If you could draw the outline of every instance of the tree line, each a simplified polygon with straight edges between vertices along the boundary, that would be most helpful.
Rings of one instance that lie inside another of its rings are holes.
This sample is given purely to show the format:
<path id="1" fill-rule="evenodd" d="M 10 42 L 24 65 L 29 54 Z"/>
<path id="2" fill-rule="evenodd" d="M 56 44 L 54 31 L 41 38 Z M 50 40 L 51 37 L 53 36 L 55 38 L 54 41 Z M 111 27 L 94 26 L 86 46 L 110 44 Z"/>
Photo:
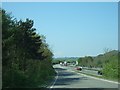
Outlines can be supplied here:
<path id="1" fill-rule="evenodd" d="M 36 33 L 36 29 L 34 27 L 33 29 L 34 21 L 27 18 L 25 21 L 21 20 L 18 21 L 17 19 L 11 16 L 11 14 L 7 13 L 4 9 L 0 9 L 0 11 L 2 15 L 2 86 L 3 88 L 10 87 L 32 87 L 39 87 L 44 86 L 51 77 L 51 76 L 55 74 L 55 72 L 52 66 L 51 60 L 52 61 L 53 54 L 50 49 L 48 44 L 47 44 L 44 36 Z"/>
<path id="2" fill-rule="evenodd" d="M 120 52 L 119 52 L 116 50 L 111 50 L 113 51 L 106 52 L 103 54 L 101 54 L 95 57 L 90 56 L 80 57 L 78 60 L 79 65 L 84 67 L 95 68 L 102 68 L 102 70 L 101 70 L 103 74 L 103 77 L 110 79 L 116 79 L 116 80 L 120 79 L 119 72 L 120 66 L 120 62 L 118 61 L 120 56 Z"/>

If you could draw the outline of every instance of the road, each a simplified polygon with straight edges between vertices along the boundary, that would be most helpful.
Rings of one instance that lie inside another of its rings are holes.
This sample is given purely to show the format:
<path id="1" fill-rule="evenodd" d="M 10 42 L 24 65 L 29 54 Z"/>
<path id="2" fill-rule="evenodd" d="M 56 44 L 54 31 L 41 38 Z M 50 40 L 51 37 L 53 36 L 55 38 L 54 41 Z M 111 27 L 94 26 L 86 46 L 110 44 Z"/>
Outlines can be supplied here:
<path id="1" fill-rule="evenodd" d="M 82 71 L 78 71 L 81 72 L 88 74 L 89 74 L 97 76 L 101 76 L 102 75 L 98 75 L 98 71 L 94 70 L 90 70 L 83 68 Z M 64 68 L 68 69 L 75 70 L 75 66 L 71 66 L 69 67 L 65 67 Z M 63 68 L 63 67 L 62 67 L 62 68 Z"/>
<path id="2" fill-rule="evenodd" d="M 114 82 L 108 81 L 103 80 L 89 76 L 75 72 L 71 70 L 66 68 L 65 66 L 55 65 L 54 67 L 57 73 L 57 75 L 55 80 L 52 86 L 50 87 L 53 88 L 118 88 L 118 84 Z"/>

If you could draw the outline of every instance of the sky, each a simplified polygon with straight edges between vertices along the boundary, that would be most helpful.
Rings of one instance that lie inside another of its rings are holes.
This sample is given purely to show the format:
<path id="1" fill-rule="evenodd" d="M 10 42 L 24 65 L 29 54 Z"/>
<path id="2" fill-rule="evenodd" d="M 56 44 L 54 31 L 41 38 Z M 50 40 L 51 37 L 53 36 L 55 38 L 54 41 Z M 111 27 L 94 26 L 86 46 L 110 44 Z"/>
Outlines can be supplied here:
<path id="1" fill-rule="evenodd" d="M 95 56 L 99 54 L 104 53 L 105 48 L 107 48 L 113 50 L 117 50 L 118 48 L 118 3 L 116 2 L 33 2 L 15 2 L 6 2 L 2 3 L 2 8 L 6 10 L 8 13 L 12 13 L 12 17 L 13 16 L 19 20 L 21 19 L 24 20 L 27 18 L 34 20 L 34 28 L 37 28 L 36 32 L 45 36 L 46 37 L 46 41 L 49 45 L 49 47 L 52 51 L 54 55 L 54 57 L 76 57 L 91 56 Z"/>

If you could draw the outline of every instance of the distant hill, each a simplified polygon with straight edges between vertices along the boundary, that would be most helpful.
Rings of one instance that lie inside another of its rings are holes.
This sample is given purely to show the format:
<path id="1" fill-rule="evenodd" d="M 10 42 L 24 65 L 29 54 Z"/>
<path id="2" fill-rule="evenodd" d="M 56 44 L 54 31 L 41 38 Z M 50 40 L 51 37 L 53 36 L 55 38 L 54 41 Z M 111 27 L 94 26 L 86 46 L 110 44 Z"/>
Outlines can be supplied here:
<path id="1" fill-rule="evenodd" d="M 118 51 L 117 50 L 114 50 L 107 52 L 103 54 L 99 54 L 99 55 L 93 57 L 91 56 L 94 60 L 101 60 L 107 57 L 115 56 L 118 55 Z M 68 60 L 72 61 L 70 60 L 75 61 L 77 60 L 81 57 L 60 57 L 58 58 L 54 58 L 54 60 L 59 60 L 59 61 L 63 60 L 64 61 Z"/>
<path id="2" fill-rule="evenodd" d="M 53 63 L 60 63 L 62 61 L 71 61 L 69 62 L 79 61 L 79 65 L 82 65 L 90 67 L 90 66 L 95 67 L 103 67 L 104 64 L 109 62 L 112 61 L 118 60 L 118 51 L 117 50 L 113 50 L 108 52 L 107 52 L 103 54 L 99 54 L 99 55 L 93 57 L 93 56 L 78 57 L 67 57 L 55 58 L 53 59 Z M 81 59 L 82 57 L 82 61 L 81 63 Z"/>
<path id="3" fill-rule="evenodd" d="M 117 50 L 113 50 L 104 54 L 107 55 L 114 55 L 118 54 L 118 51 Z"/>
<path id="4" fill-rule="evenodd" d="M 116 56 L 118 56 L 118 51 L 117 50 L 113 50 L 108 52 L 107 52 L 103 54 L 99 54 L 99 55 L 93 58 L 96 60 L 101 60 L 108 59 L 109 57 L 109 60 L 111 56 L 112 58 Z"/>
<path id="5" fill-rule="evenodd" d="M 108 52 L 107 52 L 103 54 L 99 54 L 99 55 L 93 57 L 91 56 L 80 57 L 78 60 L 79 64 L 80 65 L 88 67 L 102 67 L 107 63 L 114 61 L 114 62 L 118 61 L 118 51 L 117 50 L 113 50 Z"/>

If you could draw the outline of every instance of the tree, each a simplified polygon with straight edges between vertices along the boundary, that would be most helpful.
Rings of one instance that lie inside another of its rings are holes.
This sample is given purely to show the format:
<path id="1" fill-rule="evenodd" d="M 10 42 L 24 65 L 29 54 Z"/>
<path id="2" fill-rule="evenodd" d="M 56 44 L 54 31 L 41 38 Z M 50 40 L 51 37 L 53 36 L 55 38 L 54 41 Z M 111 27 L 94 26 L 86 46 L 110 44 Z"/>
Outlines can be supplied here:
<path id="1" fill-rule="evenodd" d="M 5 10 L 2 10 L 2 49 L 3 53 L 2 55 L 3 73 L 3 87 L 34 87 L 38 85 L 42 85 L 42 83 L 46 83 L 43 81 L 47 81 L 49 79 L 50 75 L 52 75 L 55 73 L 51 63 L 52 63 L 52 57 L 53 55 L 50 49 L 49 50 L 49 45 L 46 43 L 45 38 L 44 38 L 35 32 L 36 30 L 33 26 L 34 23 L 33 20 L 27 19 L 25 21 L 19 20 L 21 21 L 18 21 L 12 17 L 11 16 L 10 14 L 7 14 Z M 34 76 L 33 74 L 34 72 Z"/>
<path id="2" fill-rule="evenodd" d="M 103 68 L 103 72 L 104 76 L 111 79 L 111 78 L 118 79 L 118 70 L 119 66 L 118 65 L 118 61 L 116 60 L 112 61 L 110 61 L 110 62 L 105 64 Z"/>

